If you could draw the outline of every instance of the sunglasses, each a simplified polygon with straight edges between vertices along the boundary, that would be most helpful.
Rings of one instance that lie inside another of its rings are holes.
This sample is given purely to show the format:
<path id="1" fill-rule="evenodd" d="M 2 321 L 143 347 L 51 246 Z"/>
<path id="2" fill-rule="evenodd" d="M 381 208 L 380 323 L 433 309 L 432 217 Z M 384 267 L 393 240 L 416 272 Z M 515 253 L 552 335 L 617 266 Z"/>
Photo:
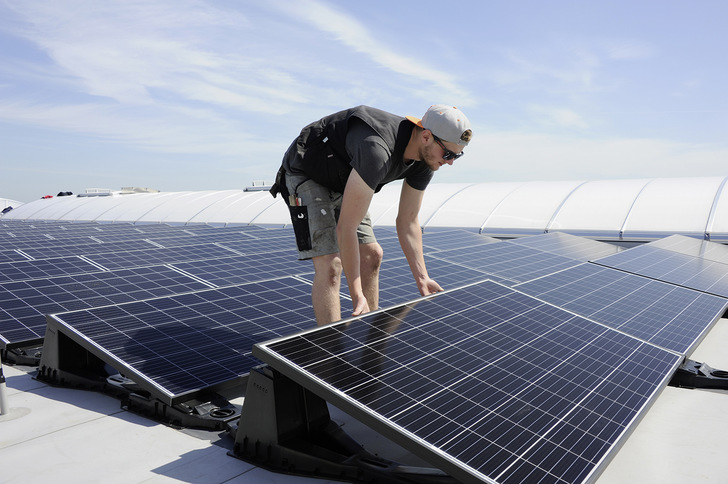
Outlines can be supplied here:
<path id="1" fill-rule="evenodd" d="M 464 154 L 464 150 L 459 153 L 456 153 L 452 151 L 447 149 L 442 142 L 436 135 L 432 134 L 434 139 L 439 145 L 443 149 L 443 154 L 442 158 L 445 160 L 456 160 Z"/>

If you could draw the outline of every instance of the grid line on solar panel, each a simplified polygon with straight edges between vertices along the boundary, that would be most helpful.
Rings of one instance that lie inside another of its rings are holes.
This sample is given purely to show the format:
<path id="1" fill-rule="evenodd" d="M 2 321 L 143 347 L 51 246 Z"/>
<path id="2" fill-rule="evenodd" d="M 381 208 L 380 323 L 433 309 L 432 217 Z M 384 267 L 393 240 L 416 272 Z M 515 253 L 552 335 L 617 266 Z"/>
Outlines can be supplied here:
<path id="1" fill-rule="evenodd" d="M 163 296 L 208 288 L 209 286 L 181 274 L 173 269 L 160 266 L 107 272 L 100 272 L 0 284 L 0 331 L 7 344 L 17 344 L 27 341 L 33 341 L 43 337 L 46 326 L 45 314 L 83 309 Z"/>
<path id="2" fill-rule="evenodd" d="M 311 327 L 315 320 L 310 302 L 310 285 L 292 278 L 284 278 L 218 289 L 213 289 L 149 300 L 53 315 L 52 319 L 58 323 L 62 329 L 76 335 L 78 341 L 96 352 L 110 364 L 126 374 L 143 380 L 164 398 L 171 401 L 194 392 L 219 385 L 247 374 L 253 366 L 261 363 L 250 355 L 253 344 Z"/>
<path id="3" fill-rule="evenodd" d="M 520 291 L 575 313 L 664 348 L 684 354 L 688 354 L 712 326 L 725 312 L 728 301 L 723 298 L 590 263 L 583 264 L 539 279 L 514 286 Z"/>
<path id="4" fill-rule="evenodd" d="M 694 289 L 721 296 L 728 297 L 728 264 L 704 259 L 656 247 L 647 244 L 635 247 L 615 255 L 592 261 L 597 264 Z"/>
<path id="5" fill-rule="evenodd" d="M 511 482 L 535 481 L 556 482 L 580 482 L 588 477 L 663 386 L 681 357 L 521 294 L 490 283 L 481 283 L 363 318 L 256 345 L 254 355 L 294 378 L 303 375 L 304 387 L 323 389 L 327 400 L 360 417 L 427 453 L 434 452 L 457 478 L 465 477 Z"/>

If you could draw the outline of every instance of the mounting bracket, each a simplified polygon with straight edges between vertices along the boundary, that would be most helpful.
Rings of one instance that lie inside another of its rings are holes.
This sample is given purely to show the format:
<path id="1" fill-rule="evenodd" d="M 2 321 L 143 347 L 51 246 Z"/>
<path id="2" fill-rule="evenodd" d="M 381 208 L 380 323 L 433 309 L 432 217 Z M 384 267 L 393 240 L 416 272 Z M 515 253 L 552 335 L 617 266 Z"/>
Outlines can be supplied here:
<path id="1" fill-rule="evenodd" d="M 686 359 L 673 376 L 669 384 L 671 386 L 694 389 L 695 388 L 707 388 L 728 390 L 728 371 L 714 369 L 706 364 L 692 360 Z"/>
<path id="2" fill-rule="evenodd" d="M 326 401 L 301 386 L 270 367 L 265 365 L 251 369 L 239 425 L 235 434 L 235 443 L 230 455 L 275 472 L 357 482 L 384 483 L 453 484 L 459 482 L 438 469 L 404 466 L 369 453 L 331 420 Z"/>

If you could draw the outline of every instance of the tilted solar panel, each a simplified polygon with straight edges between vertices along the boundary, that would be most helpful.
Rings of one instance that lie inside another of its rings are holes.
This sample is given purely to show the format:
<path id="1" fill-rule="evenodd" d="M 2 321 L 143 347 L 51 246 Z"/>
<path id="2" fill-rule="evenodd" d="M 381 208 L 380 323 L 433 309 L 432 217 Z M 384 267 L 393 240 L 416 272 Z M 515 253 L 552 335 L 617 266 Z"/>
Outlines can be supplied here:
<path id="1" fill-rule="evenodd" d="M 707 260 L 728 264 L 728 246 L 722 243 L 713 242 L 680 235 L 672 235 L 672 236 L 657 240 L 648 244 L 652 247 L 655 247 L 680 253 Z"/>
<path id="2" fill-rule="evenodd" d="M 496 276 L 504 281 L 512 281 L 513 284 L 526 281 L 570 267 L 580 264 L 579 260 L 536 249 L 509 241 L 495 243 L 470 247 L 466 250 L 445 250 L 430 253 L 432 257 Z"/>
<path id="3" fill-rule="evenodd" d="M 651 343 L 686 355 L 692 350 L 712 326 L 726 311 L 727 299 L 590 263 L 584 263 L 575 267 L 515 286 L 518 290 Z"/>
<path id="4" fill-rule="evenodd" d="M 209 288 L 211 286 L 165 266 L 148 267 L 108 272 L 101 272 L 0 284 L 0 343 L 4 346 L 17 346 L 22 344 L 39 342 L 45 334 L 47 314 L 146 299 Z"/>
<path id="5" fill-rule="evenodd" d="M 310 300 L 311 286 L 291 277 L 249 284 L 201 291 L 162 298 L 83 310 L 49 316 L 49 328 L 65 334 L 163 401 L 171 404 L 188 399 L 195 392 L 231 385 L 261 362 L 250 355 L 253 344 L 316 325 Z M 45 350 L 40 367 L 46 364 Z"/>
<path id="6" fill-rule="evenodd" d="M 585 482 L 593 479 L 679 365 L 682 357 L 491 282 L 483 282 L 377 313 L 254 346 L 253 354 L 277 370 L 464 483 Z"/>
<path id="7" fill-rule="evenodd" d="M 728 264 L 657 247 L 650 244 L 635 247 L 617 254 L 592 261 L 597 264 L 694 289 L 721 296 L 728 297 Z"/>
<path id="8" fill-rule="evenodd" d="M 177 263 L 170 265 L 186 273 L 218 286 L 242 284 L 256 280 L 287 276 L 292 274 L 312 272 L 313 268 L 311 263 L 297 260 L 297 252 L 293 250 L 289 250 L 268 254 L 264 258 L 258 255 L 226 257 L 226 258 Z"/>
<path id="9" fill-rule="evenodd" d="M 623 249 L 615 245 L 559 232 L 553 232 L 548 234 L 525 237 L 512 240 L 511 243 L 530 247 L 541 251 L 548 252 L 585 262 L 598 258 L 607 256 L 618 252 Z"/>

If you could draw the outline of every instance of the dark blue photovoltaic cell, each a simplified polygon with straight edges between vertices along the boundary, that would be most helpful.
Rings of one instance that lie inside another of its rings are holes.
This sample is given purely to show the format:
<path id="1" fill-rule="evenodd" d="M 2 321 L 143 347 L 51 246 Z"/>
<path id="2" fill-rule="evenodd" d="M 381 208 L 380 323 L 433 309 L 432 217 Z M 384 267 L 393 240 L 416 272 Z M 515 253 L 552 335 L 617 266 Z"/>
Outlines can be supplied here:
<path id="1" fill-rule="evenodd" d="M 713 261 L 651 246 L 650 244 L 632 248 L 626 251 L 593 261 L 597 264 L 656 279 L 687 287 L 728 298 L 728 264 Z"/>
<path id="2" fill-rule="evenodd" d="M 612 451 L 674 372 L 682 357 L 495 284 L 484 282 L 350 321 L 256 345 L 252 354 L 463 482 L 489 479 L 504 483 L 541 482 L 582 482 L 595 474 L 597 465 Z"/>
<path id="3" fill-rule="evenodd" d="M 310 286 L 291 277 L 253 284 L 201 291 L 162 298 L 53 315 L 60 331 L 72 333 L 81 337 L 86 345 L 90 343 L 99 357 L 162 399 L 171 403 L 177 398 L 193 392 L 223 384 L 246 374 L 261 362 L 250 355 L 253 344 L 315 326 L 310 300 Z"/>
<path id="4" fill-rule="evenodd" d="M 520 291 L 659 346 L 682 353 L 689 353 L 726 309 L 727 299 L 590 263 L 586 263 L 579 266 L 514 287 Z"/>

